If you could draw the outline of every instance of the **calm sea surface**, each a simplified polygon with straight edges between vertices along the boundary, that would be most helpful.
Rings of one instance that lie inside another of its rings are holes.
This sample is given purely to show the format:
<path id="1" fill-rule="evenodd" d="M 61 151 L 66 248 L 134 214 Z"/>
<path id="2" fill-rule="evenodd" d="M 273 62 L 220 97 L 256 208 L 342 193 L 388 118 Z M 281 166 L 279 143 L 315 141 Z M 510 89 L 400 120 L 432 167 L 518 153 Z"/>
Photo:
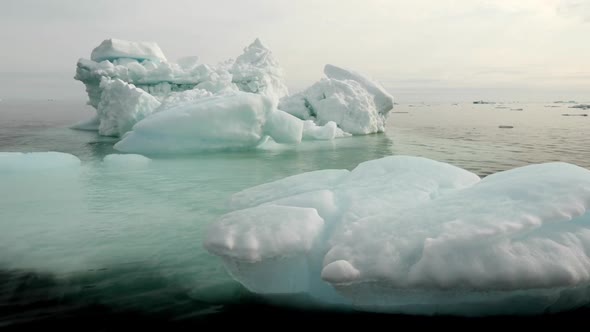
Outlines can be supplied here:
<path id="1" fill-rule="evenodd" d="M 190 326 L 202 323 L 222 324 L 238 316 L 259 322 L 269 316 L 295 321 L 301 318 L 322 319 L 382 320 L 415 321 L 408 317 L 359 314 L 314 313 L 272 306 L 246 291 L 229 277 L 218 260 L 204 251 L 201 244 L 206 226 L 226 211 L 226 201 L 232 193 L 259 184 L 307 171 L 331 168 L 353 168 L 362 161 L 398 154 L 422 156 L 451 163 L 483 176 L 527 164 L 562 160 L 590 169 L 590 149 L 587 138 L 590 127 L 590 116 L 566 116 L 562 114 L 586 114 L 590 112 L 571 108 L 569 104 L 540 103 L 456 104 L 398 104 L 388 122 L 387 133 L 322 142 L 306 142 L 296 146 L 272 146 L 246 151 L 213 152 L 171 157 L 154 157 L 148 169 L 120 170 L 105 167 L 100 162 L 105 155 L 112 153 L 115 140 L 89 132 L 70 130 L 68 126 L 91 117 L 94 112 L 81 101 L 0 101 L 0 151 L 58 151 L 74 154 L 83 161 L 82 171 L 73 177 L 57 178 L 42 174 L 0 177 L 0 326 L 22 327 L 75 326 L 83 330 L 110 328 L 129 324 L 141 326 Z"/>

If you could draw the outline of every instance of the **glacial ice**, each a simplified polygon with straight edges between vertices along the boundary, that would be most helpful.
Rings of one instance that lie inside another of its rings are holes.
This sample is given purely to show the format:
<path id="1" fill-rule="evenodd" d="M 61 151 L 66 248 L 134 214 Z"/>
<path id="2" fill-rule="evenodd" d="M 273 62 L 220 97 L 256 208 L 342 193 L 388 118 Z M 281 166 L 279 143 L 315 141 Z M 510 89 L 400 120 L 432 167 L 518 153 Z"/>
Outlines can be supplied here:
<path id="1" fill-rule="evenodd" d="M 393 156 L 362 163 L 352 170 L 325 170 L 301 174 L 248 189 L 233 195 L 230 205 L 233 210 L 211 226 L 204 246 L 210 252 L 221 257 L 231 275 L 250 290 L 266 296 L 306 294 L 320 303 L 349 306 L 359 310 L 417 314 L 452 314 L 456 315 L 527 314 L 565 310 L 590 303 L 590 171 L 570 164 L 552 163 L 532 165 L 494 174 L 483 179 L 472 173 L 451 165 L 417 157 Z"/>
<path id="2" fill-rule="evenodd" d="M 176 63 L 168 61 L 157 44 L 150 42 L 131 42 L 115 39 L 107 39 L 92 51 L 91 60 L 83 59 L 78 60 L 75 79 L 84 83 L 89 97 L 88 103 L 96 109 L 98 115 L 90 120 L 74 125 L 73 129 L 98 130 L 100 135 L 122 137 L 144 119 L 148 120 L 155 114 L 199 104 L 214 96 L 218 99 L 217 106 L 224 103 L 219 99 L 235 97 L 240 91 L 263 96 L 269 99 L 274 110 L 261 120 L 267 124 L 265 131 L 255 130 L 247 135 L 234 136 L 232 121 L 240 123 L 249 115 L 239 115 L 238 109 L 225 114 L 226 128 L 217 134 L 194 134 L 204 127 L 220 128 L 221 115 L 209 113 L 211 118 L 199 116 L 199 123 L 193 122 L 192 137 L 198 137 L 198 141 L 191 144 L 180 143 L 181 147 L 170 149 L 175 136 L 174 127 L 164 125 L 158 129 L 158 134 L 166 137 L 167 143 L 158 143 L 153 138 L 138 139 L 141 134 L 135 133 L 118 146 L 144 152 L 183 151 L 233 147 L 250 147 L 267 137 L 257 138 L 261 134 L 270 136 L 277 142 L 297 143 L 300 135 L 307 140 L 329 140 L 354 134 L 366 134 L 384 131 L 384 125 L 387 114 L 393 105 L 393 98 L 380 86 L 357 73 L 330 65 L 324 69 L 327 77 L 301 93 L 289 96 L 282 69 L 270 50 L 258 39 L 244 49 L 243 53 L 234 60 L 225 61 L 213 66 L 199 63 L 197 56 L 180 58 Z M 146 126 L 154 127 L 153 120 L 150 125 L 138 126 L 138 131 L 145 131 Z M 139 141 L 156 146 L 138 147 Z M 225 105 L 238 105 L 229 100 Z M 175 137 L 181 141 L 184 137 L 180 134 Z M 293 116 L 276 110 L 277 107 Z M 164 128 L 172 131 L 164 134 Z M 161 115 L 158 119 L 168 118 Z"/>
<path id="3" fill-rule="evenodd" d="M 389 112 L 393 107 L 393 97 L 376 83 L 369 80 L 357 73 L 327 64 L 324 69 L 327 78 L 322 79 L 302 92 L 282 98 L 278 107 L 282 110 L 292 114 L 304 120 L 312 119 L 320 125 L 324 125 L 332 120 L 344 131 L 353 134 L 369 134 L 384 131 L 387 117 Z"/>
<path id="4" fill-rule="evenodd" d="M 254 147 L 263 142 L 268 135 L 278 143 L 299 143 L 302 138 L 303 125 L 300 120 L 284 112 L 275 109 L 271 99 L 262 95 L 242 92 L 206 97 L 190 103 L 181 103 L 181 105 L 153 115 L 140 122 L 114 146 L 118 151 L 148 154 L 189 153 L 195 151 L 214 149 L 229 149 Z"/>

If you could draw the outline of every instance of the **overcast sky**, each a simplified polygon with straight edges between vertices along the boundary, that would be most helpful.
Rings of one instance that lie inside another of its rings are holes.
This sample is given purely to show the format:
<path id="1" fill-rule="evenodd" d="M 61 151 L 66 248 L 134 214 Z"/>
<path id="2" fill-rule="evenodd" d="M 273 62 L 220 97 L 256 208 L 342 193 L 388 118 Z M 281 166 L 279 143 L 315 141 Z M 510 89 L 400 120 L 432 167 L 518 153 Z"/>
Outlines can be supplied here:
<path id="1" fill-rule="evenodd" d="M 35 98 L 85 98 L 83 84 L 73 80 L 76 61 L 81 57 L 89 58 L 91 50 L 105 38 L 156 41 L 171 61 L 186 55 L 198 55 L 203 63 L 214 63 L 238 56 L 246 45 L 258 37 L 270 48 L 284 68 L 291 91 L 296 91 L 321 78 L 324 63 L 331 63 L 360 71 L 380 81 L 399 99 L 436 99 L 446 95 L 491 98 L 507 98 L 549 100 L 560 97 L 567 98 L 590 99 L 590 0 L 213 0 L 161 0 L 0 0 L 0 98 L 31 96 Z"/>

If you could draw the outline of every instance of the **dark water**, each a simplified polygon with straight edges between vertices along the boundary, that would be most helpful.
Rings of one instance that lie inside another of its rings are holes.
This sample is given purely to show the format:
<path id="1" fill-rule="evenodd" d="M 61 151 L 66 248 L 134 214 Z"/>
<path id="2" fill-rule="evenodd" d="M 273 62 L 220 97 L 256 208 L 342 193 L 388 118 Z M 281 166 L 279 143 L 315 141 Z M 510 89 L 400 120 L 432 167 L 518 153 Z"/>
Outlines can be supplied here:
<path id="1" fill-rule="evenodd" d="M 448 317 L 431 318 L 344 312 L 311 311 L 304 308 L 286 308 L 249 293 L 227 275 L 219 261 L 205 252 L 201 245 L 203 229 L 226 211 L 225 202 L 232 193 L 248 187 L 298 173 L 325 168 L 353 168 L 360 162 L 394 154 L 418 155 L 451 163 L 483 176 L 526 164 L 551 161 L 564 161 L 590 168 L 590 151 L 586 138 L 590 124 L 590 117 L 566 117 L 562 113 L 574 113 L 567 105 L 533 104 L 477 105 L 469 104 L 399 105 L 391 116 L 387 133 L 327 142 L 305 143 L 295 147 L 275 147 L 251 151 L 206 153 L 173 158 L 155 158 L 151 169 L 141 172 L 123 173 L 104 170 L 99 163 L 106 154 L 113 153 L 113 139 L 100 137 L 94 133 L 70 130 L 66 126 L 92 116 L 92 111 L 81 102 L 47 101 L 42 102 L 2 101 L 0 105 L 0 151 L 58 151 L 71 153 L 83 160 L 83 173 L 70 184 L 57 179 L 3 179 L 0 185 L 0 327 L 71 328 L 82 330 L 107 330 L 133 327 L 140 328 L 192 329 L 199 326 L 232 326 L 238 322 L 248 327 L 273 327 L 276 320 L 281 328 L 294 325 L 305 326 L 317 321 L 328 322 L 332 328 L 384 323 L 393 328 L 400 325 L 423 326 L 474 324 L 478 326 L 517 323 L 532 325 L 558 323 L 590 317 L 587 310 L 530 318 L 510 318 L 464 319 Z"/>

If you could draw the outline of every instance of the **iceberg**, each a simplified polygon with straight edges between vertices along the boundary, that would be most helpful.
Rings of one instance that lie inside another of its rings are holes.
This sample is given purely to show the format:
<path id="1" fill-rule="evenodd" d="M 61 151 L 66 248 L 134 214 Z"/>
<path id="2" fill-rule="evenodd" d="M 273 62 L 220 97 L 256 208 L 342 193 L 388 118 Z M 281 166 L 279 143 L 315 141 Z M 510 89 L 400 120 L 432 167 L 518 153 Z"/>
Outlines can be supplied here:
<path id="1" fill-rule="evenodd" d="M 451 165 L 419 157 L 393 156 L 362 163 L 352 170 L 325 170 L 301 174 L 248 189 L 233 195 L 229 204 L 232 210 L 210 226 L 204 245 L 209 252 L 220 257 L 231 275 L 250 290 L 267 297 L 304 294 L 322 305 L 343 306 L 365 311 L 416 314 L 446 314 L 474 316 L 500 314 L 531 314 L 571 309 L 590 303 L 590 171 L 574 165 L 559 162 L 526 166 L 480 178 L 475 174 Z"/>
<path id="2" fill-rule="evenodd" d="M 378 84 L 355 72 L 331 65 L 325 66 L 326 77 L 302 92 L 289 96 L 282 69 L 270 50 L 258 39 L 245 48 L 235 61 L 229 59 L 214 66 L 200 63 L 197 56 L 184 57 L 175 62 L 169 61 L 156 43 L 107 39 L 92 51 L 90 59 L 78 59 L 75 79 L 84 83 L 89 99 L 88 104 L 96 108 L 96 116 L 89 120 L 73 125 L 72 129 L 97 130 L 100 135 L 118 137 L 122 140 L 116 147 L 123 152 L 157 153 L 190 152 L 213 149 L 246 148 L 256 146 L 270 137 L 277 143 L 298 143 L 302 140 L 330 140 L 351 135 L 384 132 L 388 112 L 393 108 L 393 98 Z M 217 113 L 206 110 L 208 106 L 224 110 Z M 262 104 L 259 97 L 246 97 L 245 93 L 266 98 Z M 183 123 L 182 116 L 188 116 L 188 121 Z M 268 100 L 269 106 L 259 107 Z M 180 140 L 175 147 L 174 139 Z M 143 148 L 139 144 L 149 144 Z"/>
<path id="3" fill-rule="evenodd" d="M 394 99 L 377 83 L 369 80 L 358 73 L 328 64 L 324 67 L 324 72 L 327 76 L 300 93 L 282 98 L 278 108 L 304 120 L 313 120 L 320 125 L 324 125 L 331 121 L 336 123 L 343 131 L 353 134 L 362 135 L 385 131 L 385 123 L 389 112 L 393 109 Z"/>

